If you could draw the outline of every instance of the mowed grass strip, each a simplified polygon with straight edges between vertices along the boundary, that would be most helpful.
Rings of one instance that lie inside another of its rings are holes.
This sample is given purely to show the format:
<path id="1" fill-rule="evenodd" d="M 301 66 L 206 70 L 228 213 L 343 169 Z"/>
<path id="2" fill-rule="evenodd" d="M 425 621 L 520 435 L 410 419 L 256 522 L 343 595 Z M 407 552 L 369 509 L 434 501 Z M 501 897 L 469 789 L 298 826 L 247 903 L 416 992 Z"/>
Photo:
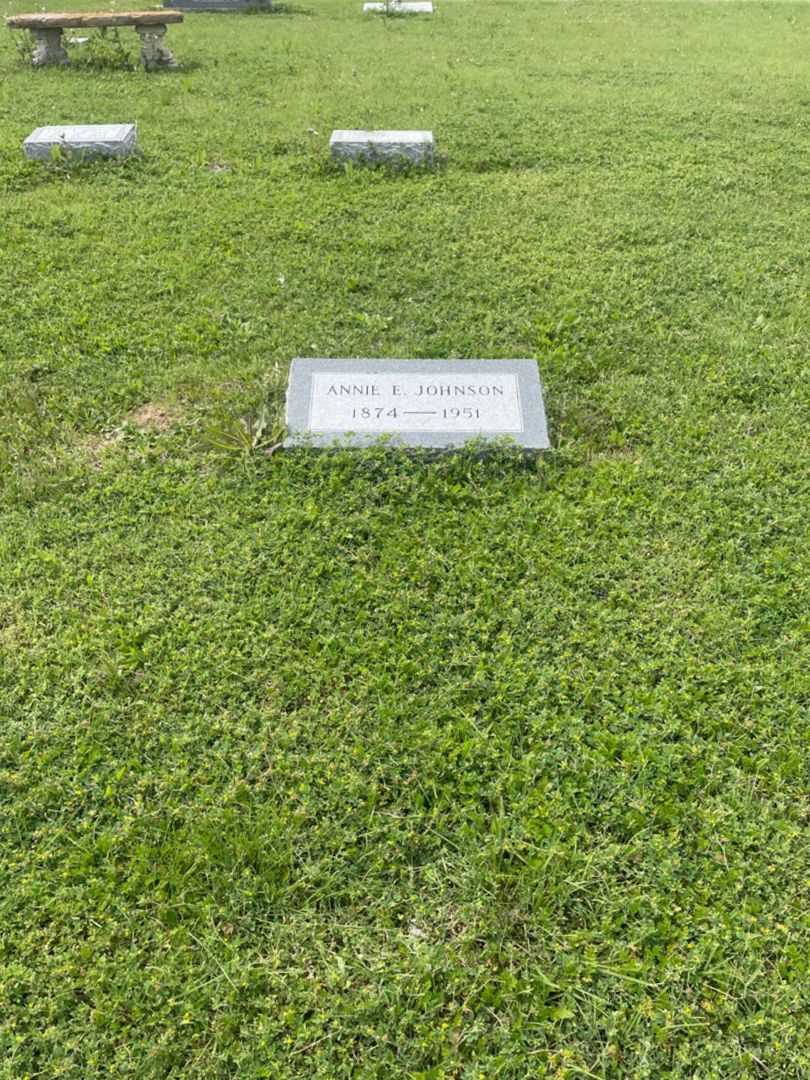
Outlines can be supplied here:
<path id="1" fill-rule="evenodd" d="M 0 34 L 0 753 L 0 1077 L 647 1078 L 807 1077 L 808 851 L 808 288 L 810 8 L 802 4 L 441 2 L 433 19 L 362 17 L 359 0 L 314 0 L 266 16 L 190 16 L 168 35 L 182 70 L 150 77 L 135 67 L 137 36 L 72 49 L 74 70 L 32 71 Z M 539 461 L 509 452 L 428 459 L 388 453 L 267 454 L 277 434 L 286 367 L 291 356 L 536 357 L 546 386 L 555 447 Z M 432 127 L 445 158 L 435 174 L 335 171 L 325 163 L 332 127 Z M 21 139 L 42 123 L 137 121 L 144 156 L 126 164 L 33 166 L 22 160 Z"/>

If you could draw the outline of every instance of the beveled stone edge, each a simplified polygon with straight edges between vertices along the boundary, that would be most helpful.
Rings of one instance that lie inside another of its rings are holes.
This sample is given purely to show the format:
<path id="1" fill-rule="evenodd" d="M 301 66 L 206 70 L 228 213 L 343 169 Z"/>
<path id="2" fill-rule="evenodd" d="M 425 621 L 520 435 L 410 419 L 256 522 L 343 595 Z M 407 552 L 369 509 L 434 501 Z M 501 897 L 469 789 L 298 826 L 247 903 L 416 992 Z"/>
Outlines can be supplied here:
<path id="1" fill-rule="evenodd" d="M 492 449 L 506 445 L 532 454 L 551 448 L 545 402 L 537 361 L 530 358 L 490 359 L 442 359 L 326 358 L 296 357 L 290 365 L 285 403 L 285 422 L 288 433 L 283 443 L 285 449 L 333 450 L 338 449 L 362 449 L 379 446 L 408 451 L 449 451 L 479 443 Z M 379 372 L 412 372 L 422 364 L 427 375 L 431 366 L 452 365 L 456 371 L 471 373 L 484 372 L 517 374 L 522 401 L 527 401 L 536 393 L 540 408 L 539 417 L 524 412 L 525 430 L 520 438 L 498 434 L 486 435 L 459 433 L 426 432 L 410 433 L 344 433 L 316 434 L 305 429 L 309 414 L 311 375 L 317 372 L 342 369 L 347 364 L 364 365 L 361 370 L 374 375 L 373 365 L 380 365 Z M 299 372 L 306 380 L 304 393 L 294 393 L 294 377 Z"/>

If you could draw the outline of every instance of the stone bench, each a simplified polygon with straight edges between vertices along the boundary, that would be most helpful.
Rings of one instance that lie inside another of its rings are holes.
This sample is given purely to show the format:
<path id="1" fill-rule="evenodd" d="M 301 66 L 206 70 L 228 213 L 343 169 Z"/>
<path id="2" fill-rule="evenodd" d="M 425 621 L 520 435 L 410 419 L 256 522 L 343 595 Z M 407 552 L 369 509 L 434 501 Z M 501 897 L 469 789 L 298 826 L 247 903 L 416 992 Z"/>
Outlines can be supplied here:
<path id="1" fill-rule="evenodd" d="M 168 23 L 181 23 L 184 18 L 183 12 L 165 9 L 158 11 L 121 12 L 80 12 L 23 14 L 6 18 L 8 28 L 29 30 L 36 40 L 31 62 L 36 66 L 55 64 L 64 65 L 70 62 L 62 44 L 62 31 L 67 28 L 99 28 L 133 26 L 141 40 L 141 58 L 146 70 L 174 68 L 178 65 L 164 41 Z"/>

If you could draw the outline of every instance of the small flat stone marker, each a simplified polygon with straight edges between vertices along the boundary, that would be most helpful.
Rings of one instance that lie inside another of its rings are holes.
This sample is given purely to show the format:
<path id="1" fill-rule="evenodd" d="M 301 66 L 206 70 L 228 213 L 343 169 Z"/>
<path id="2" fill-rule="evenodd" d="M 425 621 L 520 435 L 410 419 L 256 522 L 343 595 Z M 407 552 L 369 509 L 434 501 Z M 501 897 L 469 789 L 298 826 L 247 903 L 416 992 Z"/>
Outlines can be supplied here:
<path id="1" fill-rule="evenodd" d="M 363 4 L 363 12 L 368 13 L 413 14 L 433 14 L 433 5 L 432 0 L 391 0 L 387 2 L 383 0 L 380 2 L 371 2 Z"/>
<path id="2" fill-rule="evenodd" d="M 54 147 L 69 155 L 84 157 L 102 156 L 125 157 L 137 149 L 137 138 L 136 125 L 131 124 L 82 125 L 65 125 L 41 127 L 30 134 L 23 143 L 24 155 L 31 160 L 48 160 Z"/>
<path id="3" fill-rule="evenodd" d="M 509 439 L 526 450 L 542 450 L 550 447 L 541 386 L 535 360 L 439 360 L 331 359 L 297 358 L 292 361 L 288 383 L 286 418 L 288 433 L 285 447 L 369 446 L 384 435 L 394 447 L 454 449 L 473 439 Z"/>
<path id="4" fill-rule="evenodd" d="M 375 164 L 384 162 L 393 163 L 406 161 L 416 164 L 431 164 L 434 157 L 434 139 L 432 131 L 350 130 L 335 130 L 330 139 L 331 157 L 336 161 L 357 161 Z"/>
<path id="5" fill-rule="evenodd" d="M 194 12 L 205 11 L 222 13 L 252 10 L 271 11 L 273 6 L 272 0 L 178 0 L 177 4 L 165 0 L 164 7 L 186 12 Z"/>

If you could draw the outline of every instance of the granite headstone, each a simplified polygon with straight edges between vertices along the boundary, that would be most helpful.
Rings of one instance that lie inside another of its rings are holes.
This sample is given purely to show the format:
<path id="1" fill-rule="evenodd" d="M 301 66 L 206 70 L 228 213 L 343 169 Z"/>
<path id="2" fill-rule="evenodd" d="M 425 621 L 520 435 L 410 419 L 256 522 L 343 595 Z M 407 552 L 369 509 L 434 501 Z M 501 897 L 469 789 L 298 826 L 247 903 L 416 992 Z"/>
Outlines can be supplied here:
<path id="1" fill-rule="evenodd" d="M 373 0 L 363 5 L 363 12 L 368 13 L 407 14 L 433 14 L 433 0 Z"/>
<path id="2" fill-rule="evenodd" d="M 53 150 L 58 149 L 67 155 L 82 157 L 103 156 L 122 157 L 133 153 L 137 147 L 137 134 L 135 124 L 80 125 L 62 125 L 37 128 L 23 142 L 23 151 L 26 157 L 32 160 L 48 160 Z"/>
<path id="3" fill-rule="evenodd" d="M 170 0 L 164 0 L 164 7 L 185 12 L 215 12 L 220 13 L 252 11 L 271 11 L 273 6 L 272 0 L 178 0 L 174 2 Z"/>
<path id="4" fill-rule="evenodd" d="M 330 149 L 333 160 L 363 162 L 371 164 L 406 162 L 419 165 L 432 164 L 434 156 L 434 139 L 432 131 L 412 130 L 334 130 L 330 140 Z"/>
<path id="5" fill-rule="evenodd" d="M 549 447 L 543 396 L 536 362 L 528 359 L 508 360 L 439 360 L 331 359 L 298 358 L 292 361 L 287 394 L 287 447 L 368 446 L 384 436 L 391 445 L 418 448 L 454 448 L 474 439 L 507 439 L 528 450 L 541 450 Z"/>

